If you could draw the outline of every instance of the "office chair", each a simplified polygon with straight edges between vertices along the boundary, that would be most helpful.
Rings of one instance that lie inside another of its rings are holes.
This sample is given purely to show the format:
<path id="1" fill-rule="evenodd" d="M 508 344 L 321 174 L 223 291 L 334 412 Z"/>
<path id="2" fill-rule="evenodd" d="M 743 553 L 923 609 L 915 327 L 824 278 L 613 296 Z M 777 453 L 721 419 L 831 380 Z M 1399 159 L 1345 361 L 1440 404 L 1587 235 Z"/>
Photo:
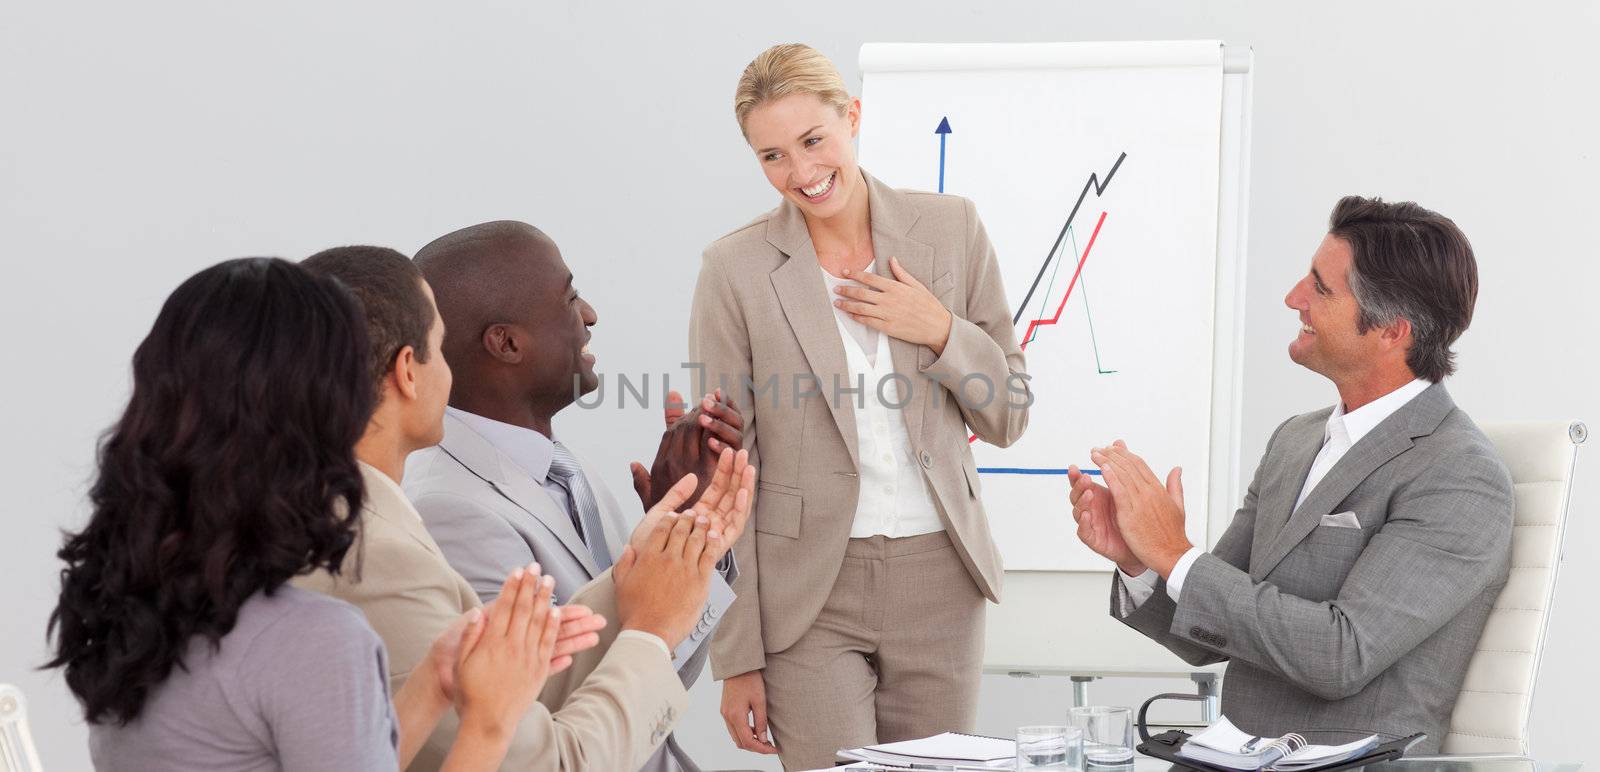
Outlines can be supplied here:
<path id="1" fill-rule="evenodd" d="M 41 772 L 42 768 L 31 736 L 26 714 L 26 705 L 23 695 L 17 687 L 7 684 L 0 684 L 0 772 Z"/>
<path id="2" fill-rule="evenodd" d="M 1493 607 L 1470 663 L 1440 751 L 1445 754 L 1528 754 L 1528 717 L 1562 554 L 1562 539 L 1578 445 L 1585 441 L 1587 433 L 1584 423 L 1575 422 L 1527 422 L 1488 424 L 1481 426 L 1510 470 L 1515 490 L 1515 509 L 1510 576 Z"/>

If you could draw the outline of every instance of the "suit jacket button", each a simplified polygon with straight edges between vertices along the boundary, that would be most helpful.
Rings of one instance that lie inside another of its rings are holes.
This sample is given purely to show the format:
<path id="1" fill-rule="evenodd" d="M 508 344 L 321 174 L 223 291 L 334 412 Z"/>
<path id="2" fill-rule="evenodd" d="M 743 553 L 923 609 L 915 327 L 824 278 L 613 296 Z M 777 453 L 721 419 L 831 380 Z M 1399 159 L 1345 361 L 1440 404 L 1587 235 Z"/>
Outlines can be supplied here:
<path id="1" fill-rule="evenodd" d="M 919 458 L 921 465 L 925 468 L 931 468 L 933 461 L 931 454 L 925 450 L 920 452 Z"/>
<path id="2" fill-rule="evenodd" d="M 1189 634 L 1194 638 L 1200 640 L 1205 641 L 1208 637 L 1205 631 L 1197 626 L 1190 627 Z"/>

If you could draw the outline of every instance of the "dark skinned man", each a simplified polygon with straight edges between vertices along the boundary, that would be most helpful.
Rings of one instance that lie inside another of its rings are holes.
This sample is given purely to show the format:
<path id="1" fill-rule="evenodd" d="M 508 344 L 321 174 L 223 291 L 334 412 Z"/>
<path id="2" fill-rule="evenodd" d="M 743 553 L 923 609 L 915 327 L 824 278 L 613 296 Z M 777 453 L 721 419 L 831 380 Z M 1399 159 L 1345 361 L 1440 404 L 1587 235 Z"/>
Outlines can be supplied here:
<path id="1" fill-rule="evenodd" d="M 643 510 L 625 513 L 595 472 L 554 435 L 554 416 L 600 384 L 588 346 L 598 313 L 580 295 L 557 246 L 544 233 L 524 223 L 501 221 L 471 226 L 440 237 L 420 250 L 415 261 L 434 290 L 447 333 L 441 347 L 455 374 L 441 445 L 414 455 L 408 464 L 406 490 L 448 560 L 488 602 L 509 567 L 537 561 L 546 575 L 556 577 L 555 596 L 562 602 L 591 582 L 604 580 L 624 545 L 652 528 L 648 518 L 635 530 Z M 636 492 L 646 507 L 686 472 L 710 481 L 721 450 L 739 448 L 743 421 L 734 407 L 709 394 L 681 418 L 668 405 L 668 427 L 650 471 L 635 463 L 631 469 Z M 725 555 L 696 629 L 670 654 L 686 687 L 699 676 L 713 629 L 733 597 L 728 585 L 737 574 L 730 557 Z M 697 769 L 674 740 L 670 739 L 644 767 L 650 770 Z"/>

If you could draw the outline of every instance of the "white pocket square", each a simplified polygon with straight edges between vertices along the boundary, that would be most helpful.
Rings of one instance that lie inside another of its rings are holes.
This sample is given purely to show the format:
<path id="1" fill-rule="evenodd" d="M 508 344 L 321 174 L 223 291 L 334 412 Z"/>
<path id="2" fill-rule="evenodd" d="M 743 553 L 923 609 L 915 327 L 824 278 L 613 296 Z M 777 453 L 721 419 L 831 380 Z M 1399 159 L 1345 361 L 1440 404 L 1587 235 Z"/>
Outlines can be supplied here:
<path id="1" fill-rule="evenodd" d="M 1361 528 L 1361 524 L 1353 511 L 1347 511 L 1338 513 L 1323 515 L 1320 521 L 1320 525 L 1329 527 L 1342 528 Z"/>

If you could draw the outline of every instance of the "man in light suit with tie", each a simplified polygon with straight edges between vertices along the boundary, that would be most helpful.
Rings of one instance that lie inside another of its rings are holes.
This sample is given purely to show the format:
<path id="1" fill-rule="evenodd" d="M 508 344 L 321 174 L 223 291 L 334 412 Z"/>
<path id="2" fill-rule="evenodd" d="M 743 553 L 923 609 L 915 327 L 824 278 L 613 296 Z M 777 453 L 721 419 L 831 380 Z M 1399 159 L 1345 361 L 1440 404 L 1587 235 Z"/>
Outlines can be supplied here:
<path id="1" fill-rule="evenodd" d="M 1292 360 L 1332 380 L 1340 399 L 1333 407 L 1290 418 L 1275 430 L 1239 511 L 1210 553 L 1186 540 L 1180 470 L 1172 470 L 1165 484 L 1120 441 L 1090 453 L 1104 475 L 1104 487 L 1071 469 L 1073 512 L 1083 542 L 1118 565 L 1112 583 L 1111 614 L 1193 664 L 1229 661 L 1222 692 L 1222 712 L 1244 731 L 1261 735 L 1302 734 L 1315 743 L 1345 743 L 1373 733 L 1385 740 L 1425 731 L 1419 752 L 1437 751 L 1489 609 L 1508 578 L 1514 495 L 1509 474 L 1485 436 L 1451 398 L 1441 381 L 1455 369 L 1450 345 L 1469 325 L 1477 291 L 1476 263 L 1469 243 L 1451 220 L 1414 204 L 1348 197 L 1340 201 L 1308 274 L 1285 297 L 1303 325 L 1288 349 Z"/>
<path id="2" fill-rule="evenodd" d="M 425 666 L 436 636 L 464 613 L 481 605 L 476 592 L 447 562 L 400 487 L 406 454 L 438 442 L 453 374 L 441 350 L 445 330 L 423 276 L 410 259 L 388 248 L 352 246 L 326 250 L 304 261 L 305 268 L 338 279 L 363 301 L 371 353 L 370 371 L 377 397 L 373 415 L 355 449 L 365 486 L 358 539 L 337 576 L 321 570 L 294 580 L 295 585 L 341 598 L 361 609 L 387 649 L 391 687 L 396 692 L 418 666 Z M 535 705 L 518 725 L 503 763 L 507 768 L 532 770 L 636 768 L 657 751 L 686 705 L 688 697 L 667 653 L 670 645 L 688 636 L 698 621 L 711 576 L 692 581 L 699 597 L 680 586 L 663 593 L 662 585 L 684 581 L 688 562 L 639 561 L 624 580 L 592 583 L 570 600 L 594 606 L 567 605 L 542 703 Z M 459 724 L 452 710 L 444 717 L 408 769 L 438 769 L 455 740 Z M 669 510 L 694 491 L 686 484 L 659 506 Z M 723 479 L 701 501 L 725 503 L 719 491 L 731 480 Z M 729 523 L 725 533 L 742 531 L 741 521 Z"/>
<path id="3" fill-rule="evenodd" d="M 450 563 L 465 576 L 485 602 L 493 597 L 507 568 L 535 561 L 556 581 L 555 596 L 564 602 L 583 586 L 604 576 L 633 531 L 633 522 L 603 484 L 599 475 L 553 435 L 553 417 L 599 383 L 587 342 L 597 318 L 593 308 L 579 296 L 557 246 L 543 233 L 525 223 L 500 221 L 476 225 L 445 235 L 421 249 L 415 260 L 434 289 L 447 330 L 443 348 L 456 373 L 440 446 L 417 453 L 408 462 L 406 490 Z M 652 473 L 634 465 L 635 488 L 647 504 L 683 472 L 698 472 L 703 481 L 721 448 L 739 446 L 741 418 L 730 406 L 710 398 L 668 428 Z M 737 576 L 731 556 L 724 556 L 700 620 L 673 653 L 673 663 L 687 688 L 703 669 L 711 633 L 734 596 L 728 584 Z M 672 737 L 643 767 L 660 772 L 698 769 Z"/>

